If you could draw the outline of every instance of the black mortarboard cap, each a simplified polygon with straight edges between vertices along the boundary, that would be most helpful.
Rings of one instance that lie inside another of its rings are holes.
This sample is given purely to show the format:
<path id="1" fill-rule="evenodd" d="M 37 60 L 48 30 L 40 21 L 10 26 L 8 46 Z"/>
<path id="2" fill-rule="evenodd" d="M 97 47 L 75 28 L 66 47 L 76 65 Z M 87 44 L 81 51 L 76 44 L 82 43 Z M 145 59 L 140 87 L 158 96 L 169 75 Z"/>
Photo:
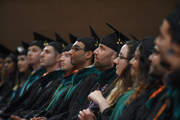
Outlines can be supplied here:
<path id="1" fill-rule="evenodd" d="M 180 32 L 180 6 L 178 6 L 175 10 L 166 17 L 166 20 L 169 22 L 172 33 L 172 40 L 177 43 L 180 44 L 180 39 L 176 39 L 179 38 L 176 36 L 179 36 Z"/>
<path id="2" fill-rule="evenodd" d="M 35 46 L 33 45 L 37 46 L 42 49 L 44 48 L 44 43 L 43 42 L 38 40 L 36 40 L 32 41 L 32 43 L 28 46 L 30 47 L 31 46 Z"/>
<path id="3" fill-rule="evenodd" d="M 51 43 L 49 42 L 55 41 L 43 35 L 36 32 L 34 32 L 34 40 L 38 40 L 44 42 Z"/>
<path id="4" fill-rule="evenodd" d="M 29 43 L 25 42 L 26 41 L 21 41 L 21 45 L 22 43 L 23 48 L 27 50 L 29 46 Z"/>
<path id="5" fill-rule="evenodd" d="M 53 40 L 47 37 L 45 37 L 45 36 L 40 34 L 36 32 L 34 32 L 34 41 L 28 46 L 32 46 L 35 45 L 41 48 L 41 49 L 45 48 L 43 47 L 46 46 L 48 43 L 53 41 Z"/>
<path id="6" fill-rule="evenodd" d="M 4 58 L 12 52 L 10 49 L 1 44 L 0 45 L 0 58 Z"/>
<path id="7" fill-rule="evenodd" d="M 93 51 L 97 48 L 96 43 L 96 42 L 95 38 L 91 37 L 79 37 L 77 40 L 77 41 L 82 42 L 85 46 L 87 51 Z"/>
<path id="8" fill-rule="evenodd" d="M 129 40 L 129 38 L 128 38 L 123 34 L 109 24 L 107 23 L 106 23 L 113 31 L 114 29 L 114 33 L 113 34 L 109 34 L 105 36 L 101 39 L 100 43 L 105 45 L 109 47 L 114 50 L 114 51 L 119 52 L 121 47 L 123 46 L 125 42 Z"/>
<path id="9" fill-rule="evenodd" d="M 109 34 L 105 36 L 100 40 L 100 44 L 106 45 L 106 46 L 110 48 L 116 52 L 118 52 L 118 46 L 119 42 L 118 44 L 119 39 L 113 34 Z"/>
<path id="10" fill-rule="evenodd" d="M 91 36 L 95 38 L 96 42 L 96 46 L 98 46 L 100 41 L 100 38 L 99 37 L 92 27 L 93 26 L 89 26 L 91 34 Z"/>
<path id="11" fill-rule="evenodd" d="M 15 52 L 16 55 L 20 55 L 20 52 L 21 54 L 24 50 L 25 51 L 24 47 L 20 46 L 17 46 Z"/>
<path id="12" fill-rule="evenodd" d="M 70 33 L 69 36 L 71 43 L 75 43 L 75 42 L 77 39 L 78 38 Z"/>
<path id="13" fill-rule="evenodd" d="M 56 40 L 56 41 L 60 42 L 63 48 L 65 48 L 68 44 L 61 36 L 56 33 L 55 32 Z"/>
<path id="14" fill-rule="evenodd" d="M 53 47 L 55 49 L 60 53 L 62 53 L 63 48 L 61 43 L 57 41 L 53 41 L 53 42 L 48 43 L 48 45 Z"/>
<path id="15" fill-rule="evenodd" d="M 78 38 L 70 33 L 69 36 L 69 38 L 71 42 L 71 44 L 67 45 L 63 50 L 63 52 L 68 51 L 70 51 L 73 44 L 73 42 L 74 44 L 77 39 Z"/>
<path id="16" fill-rule="evenodd" d="M 67 45 L 63 50 L 63 52 L 68 51 L 70 51 L 73 44 L 72 42 L 71 44 Z"/>
<path id="17" fill-rule="evenodd" d="M 120 32 L 111 25 L 108 23 L 105 24 L 110 27 L 114 32 L 114 33 L 119 39 L 120 45 L 125 43 L 126 41 L 131 40 L 121 32 Z"/>
<path id="18" fill-rule="evenodd" d="M 133 35 L 134 34 L 129 33 L 132 38 L 137 41 L 139 41 L 139 39 Z"/>
<path id="19" fill-rule="evenodd" d="M 23 41 L 21 41 L 22 46 L 18 46 L 16 49 L 17 56 L 18 55 L 27 55 L 27 50 L 29 46 L 29 44 L 27 42 Z"/>

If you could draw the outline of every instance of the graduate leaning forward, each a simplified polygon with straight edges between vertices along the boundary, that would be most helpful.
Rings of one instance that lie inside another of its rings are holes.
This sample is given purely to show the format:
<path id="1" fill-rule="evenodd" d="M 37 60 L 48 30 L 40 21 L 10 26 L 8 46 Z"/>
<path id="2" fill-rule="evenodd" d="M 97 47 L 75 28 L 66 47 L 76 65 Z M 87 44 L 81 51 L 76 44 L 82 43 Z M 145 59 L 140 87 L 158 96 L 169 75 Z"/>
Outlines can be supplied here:
<path id="1" fill-rule="evenodd" d="M 172 119 L 179 120 L 180 118 L 180 95 L 179 97 L 180 93 L 180 26 L 178 26 L 178 30 L 179 30 L 176 34 L 173 40 L 171 47 L 169 51 L 168 60 L 170 67 L 172 71 L 172 73 L 166 78 L 167 90 L 167 95 L 170 100 L 171 107 L 169 108 L 174 108 L 169 110 L 172 110 L 172 113 L 170 117 L 167 117 Z M 180 21 L 180 7 L 178 13 L 179 17 L 178 17 Z M 168 109 L 166 113 L 163 114 L 167 114 L 169 111 Z"/>
<path id="2" fill-rule="evenodd" d="M 93 63 L 93 52 L 96 48 L 96 41 L 94 38 L 88 37 L 79 37 L 73 45 L 70 51 L 72 65 L 74 65 L 74 69 L 77 69 L 78 71 L 72 78 L 72 84 L 71 86 L 65 94 L 60 97 L 57 101 L 45 114 L 41 115 L 42 116 L 46 117 L 49 119 L 67 119 L 68 114 L 69 114 L 68 110 L 73 104 L 73 106 L 76 105 L 77 106 L 76 110 L 77 109 L 81 108 L 78 106 L 82 106 L 87 98 L 88 94 L 90 93 L 91 89 L 95 84 L 97 81 L 97 77 L 100 72 L 92 65 Z M 33 118 L 34 120 L 39 118 Z"/>
<path id="3" fill-rule="evenodd" d="M 145 108 L 149 111 L 149 115 L 148 113 L 146 117 L 145 115 L 146 120 L 153 120 L 151 119 L 158 120 L 179 120 L 180 118 L 180 109 L 179 104 L 180 106 L 179 89 L 179 78 L 180 70 L 179 72 L 180 64 L 180 46 L 180 23 L 180 8 L 177 8 L 164 19 L 160 27 L 160 34 L 157 38 L 155 42 L 159 50 L 161 63 L 163 66 L 168 72 L 166 75 L 167 76 L 164 81 L 165 81 L 165 86 L 164 90 L 160 91 L 152 100 L 147 101 L 147 106 L 149 104 L 148 103 L 152 103 L 150 110 L 148 106 Z M 155 103 L 154 101 L 153 99 L 155 99 Z"/>
<path id="4" fill-rule="evenodd" d="M 166 36 L 167 34 L 165 44 L 168 44 L 169 48 L 166 52 L 166 55 L 168 56 L 165 56 L 167 60 L 164 61 L 168 64 L 167 65 L 166 68 L 170 71 L 169 74 L 166 79 L 167 93 L 166 92 L 167 97 L 164 103 L 159 110 L 154 118 L 158 119 L 159 120 L 166 119 L 179 120 L 180 118 L 180 99 L 179 95 L 180 91 L 179 89 L 180 84 L 179 82 L 180 78 L 179 74 L 180 76 L 180 7 L 179 5 L 173 12 L 169 14 L 165 20 L 163 21 L 164 25 L 164 30 L 166 33 L 165 32 Z M 159 41 L 159 47 L 161 46 L 162 49 L 162 43 L 163 42 Z M 170 39 L 167 39 L 168 35 Z M 164 107 L 166 109 L 161 109 Z M 166 32 L 165 30 L 167 30 Z M 170 45 L 169 43 L 170 41 Z"/>
<path id="5" fill-rule="evenodd" d="M 30 94 L 26 101 L 25 102 L 24 107 L 17 111 L 16 109 L 16 113 L 13 115 L 18 115 L 19 113 L 20 112 L 25 110 L 23 109 L 27 109 L 29 108 L 35 104 L 37 99 L 45 92 L 50 91 L 48 90 L 52 89 L 52 92 L 56 86 L 54 86 L 54 83 L 61 81 L 62 79 L 63 72 L 60 69 L 60 62 L 62 50 L 62 46 L 59 42 L 53 41 L 54 42 L 47 43 L 46 47 L 44 48 L 42 53 L 41 54 L 40 65 L 46 69 L 48 71 L 35 83 L 34 87 L 30 93 Z M 49 96 L 43 96 L 43 97 L 48 99 Z M 55 85 L 57 85 L 56 83 Z"/>

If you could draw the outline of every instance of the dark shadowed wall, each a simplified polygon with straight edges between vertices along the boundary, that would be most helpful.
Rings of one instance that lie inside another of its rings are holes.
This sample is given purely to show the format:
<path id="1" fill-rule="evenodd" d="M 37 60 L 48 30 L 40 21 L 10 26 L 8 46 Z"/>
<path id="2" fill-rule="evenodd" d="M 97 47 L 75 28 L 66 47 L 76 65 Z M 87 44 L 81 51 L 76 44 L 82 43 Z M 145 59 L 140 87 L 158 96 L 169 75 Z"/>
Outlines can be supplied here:
<path id="1" fill-rule="evenodd" d="M 89 36 L 90 34 L 88 26 L 91 25 L 96 31 L 100 37 L 101 37 L 113 31 L 104 24 L 107 22 L 113 25 L 120 31 L 129 36 L 129 32 L 130 33 L 134 34 L 137 38 L 141 39 L 145 36 L 152 35 L 157 36 L 159 30 L 159 26 L 162 20 L 167 14 L 173 10 L 178 2 L 178 0 L 0 0 L 0 43 L 5 45 L 12 49 L 15 49 L 17 45 L 20 45 L 20 41 L 26 41 L 30 43 L 33 39 L 33 31 L 35 31 L 45 35 L 48 37 L 55 39 L 55 31 L 69 42 L 68 34 L 71 33 L 79 37 L 82 36 Z"/>

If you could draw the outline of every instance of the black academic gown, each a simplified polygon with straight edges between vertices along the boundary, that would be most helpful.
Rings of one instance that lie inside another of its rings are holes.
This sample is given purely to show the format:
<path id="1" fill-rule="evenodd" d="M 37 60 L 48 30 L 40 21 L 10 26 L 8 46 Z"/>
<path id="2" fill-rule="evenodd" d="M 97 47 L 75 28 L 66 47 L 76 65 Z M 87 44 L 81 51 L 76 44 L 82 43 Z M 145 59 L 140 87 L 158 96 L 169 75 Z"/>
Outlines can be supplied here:
<path id="1" fill-rule="evenodd" d="M 29 86 L 33 85 L 33 83 L 41 77 L 42 77 L 42 76 L 46 71 L 46 69 L 45 69 L 41 67 L 42 68 L 37 69 L 37 70 L 32 72 L 29 76 L 27 80 L 21 88 L 19 89 L 18 90 L 15 95 L 12 99 L 13 100 L 9 101 L 8 106 L 11 106 L 12 103 L 12 106 L 14 102 L 18 101 L 19 98 L 20 100 L 21 96 L 20 94 L 22 93 L 22 95 L 24 91 L 25 92 L 28 90 Z M 25 89 L 23 89 L 24 86 Z"/>
<path id="2" fill-rule="evenodd" d="M 179 104 L 178 106 L 180 99 L 178 90 L 179 92 L 180 88 L 179 90 L 180 81 L 179 83 L 180 73 L 180 69 L 168 75 L 166 79 L 166 86 L 163 86 L 160 88 L 164 87 L 164 89 L 157 94 L 157 93 L 152 97 L 150 97 L 146 103 L 142 108 L 141 111 L 143 111 L 144 114 L 138 114 L 137 120 L 149 120 L 154 119 L 157 115 L 158 117 L 159 115 L 158 120 L 179 120 L 180 118 L 180 111 L 178 114 L 179 108 Z M 164 107 L 164 108 L 162 111 L 161 109 Z M 160 113 L 158 116 L 157 114 L 160 112 Z M 167 101 L 167 105 L 166 103 Z M 178 117 L 179 115 L 179 119 Z M 165 105 L 167 106 L 164 106 Z"/>
<path id="3" fill-rule="evenodd" d="M 70 112 L 76 114 L 81 108 L 84 104 L 87 99 L 87 97 L 91 91 L 92 87 L 94 86 L 97 81 L 97 77 L 100 72 L 94 67 L 89 67 L 81 70 L 73 76 L 72 83 L 71 87 L 69 89 L 65 95 L 56 103 L 52 109 L 45 114 L 45 116 L 49 118 L 50 120 L 59 119 L 67 119 L 65 120 L 69 119 L 67 118 Z M 52 114 L 49 114 L 50 113 Z"/>
<path id="4" fill-rule="evenodd" d="M 10 75 L 12 76 L 7 76 L 7 77 L 4 84 L 0 87 L 0 95 L 2 98 L 0 101 L 0 106 L 6 104 L 7 104 L 8 101 L 13 91 L 13 88 L 15 84 L 16 79 L 16 75 L 14 74 Z"/>
<path id="5" fill-rule="evenodd" d="M 36 102 L 36 101 L 39 97 L 44 91 L 53 81 L 57 80 L 57 78 L 62 77 L 63 73 L 61 70 L 57 70 L 52 72 L 51 72 L 44 76 L 43 76 L 37 80 L 36 81 L 28 90 L 24 92 L 22 96 L 18 100 L 13 103 L 12 109 L 9 109 L 9 111 L 5 111 L 5 114 L 4 112 L 2 116 L 1 114 L 1 117 L 5 117 L 6 118 L 10 116 L 11 114 L 15 115 L 19 115 L 17 114 L 22 111 L 24 108 L 30 104 L 32 104 Z"/>
<path id="6" fill-rule="evenodd" d="M 96 85 L 91 88 L 91 92 L 96 91 L 94 90 L 99 90 L 104 94 L 102 95 L 106 98 L 114 87 L 114 85 L 112 85 L 113 81 L 117 78 L 116 71 L 115 67 L 111 68 L 101 73 L 100 74 L 98 77 L 96 84 Z M 97 114 L 99 111 L 99 110 L 98 106 L 94 105 L 95 104 L 90 104 L 89 100 L 87 98 L 84 103 L 79 106 L 78 105 L 78 110 L 76 104 L 73 105 L 75 106 L 71 106 L 71 108 L 69 110 L 69 114 L 67 119 L 77 120 L 77 115 L 78 115 L 80 110 L 87 109 L 88 107 Z"/>
<path id="7" fill-rule="evenodd" d="M 139 111 L 140 111 L 142 106 L 145 105 L 145 104 L 149 97 L 155 90 L 153 89 L 151 90 L 149 90 L 144 92 L 138 97 L 134 100 L 127 106 L 126 107 L 123 112 L 119 117 L 119 119 L 124 120 L 135 120 L 136 117 L 137 119 L 137 115 Z"/>
<path id="8" fill-rule="evenodd" d="M 167 93 L 167 98 L 169 99 L 169 103 L 167 107 L 166 108 L 166 109 L 162 115 L 163 116 L 164 116 L 170 120 L 170 119 L 175 120 L 179 120 L 180 118 L 180 68 L 179 68 L 174 71 L 172 72 L 174 73 L 169 74 L 167 78 L 166 79 L 167 91 L 166 95 Z"/>
<path id="9" fill-rule="evenodd" d="M 97 120 L 110 120 L 112 114 L 114 109 L 116 106 L 119 100 L 124 94 L 122 95 L 118 98 L 117 99 L 113 105 L 105 109 L 100 115 L 96 116 L 97 118 Z M 122 104 L 123 104 L 123 103 L 122 102 Z M 125 104 L 125 103 L 124 102 L 124 104 Z"/>
<path id="10" fill-rule="evenodd" d="M 21 92 L 21 89 L 19 89 L 16 93 L 14 98 L 11 100 L 10 100 L 1 114 L 1 116 L 6 116 L 6 113 L 9 117 L 8 113 L 9 113 L 13 112 L 14 108 L 15 110 L 17 106 L 15 105 L 19 102 L 16 102 L 20 99 L 22 99 L 20 95 L 19 97 L 19 93 Z M 30 76 L 29 76 L 27 81 L 25 82 L 30 82 L 30 83 L 35 81 L 41 77 L 46 71 L 44 68 L 41 68 L 37 69 L 38 70 L 32 72 Z M 28 90 L 23 92 L 25 92 L 25 93 L 29 94 L 29 92 L 32 88 L 31 86 L 28 92 Z M 25 85 L 26 84 L 22 85 L 25 86 Z"/>
<path id="11" fill-rule="evenodd" d="M 72 78 L 73 74 L 70 75 L 65 77 L 64 76 L 61 83 L 61 80 L 59 80 L 55 82 L 53 82 L 53 84 L 48 87 L 39 98 L 34 105 L 33 104 L 31 108 L 29 105 L 30 109 L 27 109 L 27 107 L 26 107 L 26 111 L 22 111 L 21 114 L 17 115 L 20 116 L 22 118 L 30 119 L 31 118 L 35 116 L 45 110 L 46 110 L 46 109 L 53 99 L 55 97 L 53 96 L 57 90 L 57 88 L 59 92 L 60 91 L 59 87 L 60 85 L 62 90 L 63 88 L 63 91 L 68 91 L 66 90 L 71 83 Z"/>
<path id="12" fill-rule="evenodd" d="M 37 99 L 33 101 L 35 102 L 31 102 L 24 107 L 23 109 L 19 110 L 19 112 L 15 114 L 18 116 L 23 118 L 27 118 L 26 116 L 31 113 L 32 115 L 32 111 L 33 111 L 42 107 L 52 96 L 54 92 L 58 86 L 58 83 L 59 85 L 62 81 L 62 79 L 60 76 L 59 78 L 50 83 L 47 87 L 46 85 L 46 89 L 45 87 L 40 94 L 40 96 L 36 98 Z"/>
<path id="13" fill-rule="evenodd" d="M 156 117 L 159 112 L 161 113 L 158 116 L 158 120 L 179 120 L 180 118 L 180 117 L 178 118 L 180 112 L 178 112 L 179 110 L 179 104 L 178 106 L 180 100 L 179 93 L 179 87 L 176 87 L 179 85 L 180 71 L 177 73 L 171 73 L 166 79 L 166 86 L 164 90 L 159 93 L 154 97 L 153 98 L 149 98 L 145 106 L 141 109 L 143 110 L 145 114 L 142 115 L 138 114 L 138 118 L 136 119 L 144 120 L 142 119 L 149 120 L 150 120 Z M 164 108 L 162 111 L 161 109 L 164 107 Z M 167 105 L 165 106 L 164 106 L 165 104 Z M 167 104 L 165 103 L 167 102 Z M 161 111 L 163 112 L 160 112 Z"/>

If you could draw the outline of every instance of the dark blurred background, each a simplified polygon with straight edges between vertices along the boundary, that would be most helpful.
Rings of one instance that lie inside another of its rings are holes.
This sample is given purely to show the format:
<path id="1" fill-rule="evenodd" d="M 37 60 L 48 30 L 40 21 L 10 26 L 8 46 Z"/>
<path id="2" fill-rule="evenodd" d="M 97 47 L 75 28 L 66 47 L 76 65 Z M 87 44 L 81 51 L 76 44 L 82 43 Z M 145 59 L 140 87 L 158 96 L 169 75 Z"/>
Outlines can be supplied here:
<path id="1" fill-rule="evenodd" d="M 112 32 L 112 30 L 105 25 L 105 21 L 109 23 L 115 27 L 129 37 L 129 33 L 131 33 L 141 40 L 145 36 L 154 35 L 154 36 L 158 35 L 159 31 L 159 27 L 162 20 L 169 13 L 174 9 L 177 4 L 179 0 L 0 0 L 0 43 L 8 47 L 13 50 L 19 45 L 22 40 L 30 43 L 33 39 L 33 32 L 35 31 L 46 36 L 50 38 L 55 39 L 55 32 L 56 32 L 65 39 L 69 42 L 68 34 L 71 33 L 78 37 L 83 36 L 90 36 L 89 25 L 93 27 L 100 37 Z"/>

